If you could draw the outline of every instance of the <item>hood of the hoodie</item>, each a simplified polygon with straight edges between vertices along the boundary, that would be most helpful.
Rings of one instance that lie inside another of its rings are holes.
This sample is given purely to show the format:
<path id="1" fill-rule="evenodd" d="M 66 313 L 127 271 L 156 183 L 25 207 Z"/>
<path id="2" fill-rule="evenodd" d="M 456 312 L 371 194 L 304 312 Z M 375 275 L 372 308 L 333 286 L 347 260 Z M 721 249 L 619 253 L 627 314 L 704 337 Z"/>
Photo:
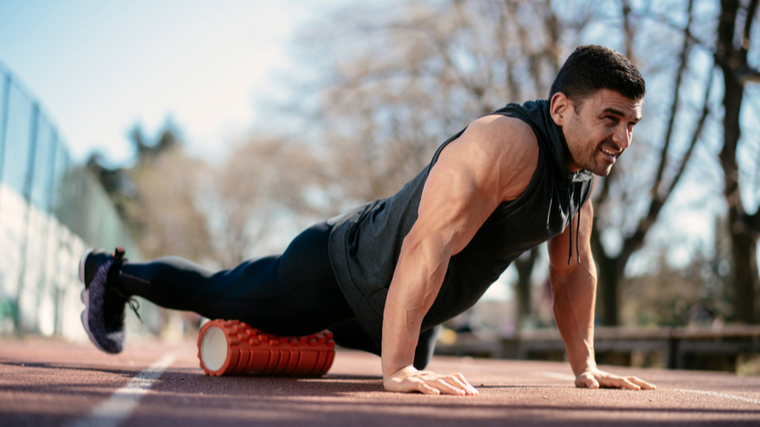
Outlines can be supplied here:
<path id="1" fill-rule="evenodd" d="M 593 178 L 593 172 L 582 170 L 572 173 L 568 170 L 566 154 L 568 147 L 561 128 L 554 123 L 550 113 L 550 104 L 545 98 L 533 101 L 528 101 L 523 104 L 510 103 L 497 112 L 521 119 L 531 126 L 537 136 L 547 142 L 548 154 L 556 170 L 557 183 L 564 187 L 576 182 L 587 181 Z"/>

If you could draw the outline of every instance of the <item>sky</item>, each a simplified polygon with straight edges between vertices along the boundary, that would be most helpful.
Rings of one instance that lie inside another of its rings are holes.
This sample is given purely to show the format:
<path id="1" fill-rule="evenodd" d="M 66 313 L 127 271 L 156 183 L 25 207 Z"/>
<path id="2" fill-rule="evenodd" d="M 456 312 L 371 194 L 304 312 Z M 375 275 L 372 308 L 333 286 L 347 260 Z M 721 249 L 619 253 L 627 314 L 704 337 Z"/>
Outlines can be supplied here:
<path id="1" fill-rule="evenodd" d="M 75 160 L 83 161 L 93 149 L 102 152 L 113 164 L 128 162 L 133 153 L 127 134 L 138 122 L 150 137 L 170 118 L 179 127 L 191 153 L 206 157 L 218 156 L 230 142 L 244 135 L 250 128 L 266 119 L 261 107 L 264 100 L 277 96 L 283 89 L 278 76 L 292 71 L 293 63 L 288 49 L 298 28 L 318 14 L 320 5 L 304 0 L 262 1 L 138 0 L 94 1 L 72 0 L 61 2 L 35 0 L 21 1 L 1 0 L 0 5 L 0 61 L 9 68 L 33 97 L 37 98 L 64 138 Z"/>

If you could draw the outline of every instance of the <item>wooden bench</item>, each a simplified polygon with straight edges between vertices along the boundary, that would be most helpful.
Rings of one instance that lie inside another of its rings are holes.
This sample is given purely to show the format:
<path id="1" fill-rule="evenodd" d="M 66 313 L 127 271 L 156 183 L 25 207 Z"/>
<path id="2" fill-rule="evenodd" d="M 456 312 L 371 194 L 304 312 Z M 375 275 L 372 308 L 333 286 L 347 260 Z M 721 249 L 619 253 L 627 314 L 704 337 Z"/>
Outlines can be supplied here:
<path id="1" fill-rule="evenodd" d="M 719 328 L 650 328 L 596 327 L 595 332 L 595 349 L 598 363 L 605 364 L 667 367 L 671 369 L 694 369 L 735 371 L 737 360 L 741 354 L 760 354 L 760 326 L 726 325 Z M 558 331 L 554 328 L 520 332 L 517 337 L 502 337 L 493 332 L 463 333 L 456 335 L 456 340 L 448 344 L 438 343 L 435 354 L 529 360 L 565 360 L 565 348 Z"/>

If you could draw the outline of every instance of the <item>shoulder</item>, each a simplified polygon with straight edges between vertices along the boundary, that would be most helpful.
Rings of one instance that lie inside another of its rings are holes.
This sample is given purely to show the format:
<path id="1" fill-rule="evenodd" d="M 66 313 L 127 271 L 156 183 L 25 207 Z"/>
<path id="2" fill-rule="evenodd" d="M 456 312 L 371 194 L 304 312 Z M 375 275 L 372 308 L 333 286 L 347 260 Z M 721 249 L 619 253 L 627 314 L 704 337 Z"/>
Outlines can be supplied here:
<path id="1" fill-rule="evenodd" d="M 532 128 L 522 120 L 512 117 L 495 114 L 482 117 L 472 122 L 465 132 L 457 142 L 462 152 L 470 152 L 472 158 L 477 159 L 480 166 L 486 169 L 502 190 L 504 201 L 512 200 L 516 198 L 527 188 L 537 167 L 539 156 L 539 148 L 536 136 Z"/>
<path id="2" fill-rule="evenodd" d="M 532 151 L 538 152 L 538 143 L 533 129 L 525 122 L 517 118 L 496 114 L 492 114 L 480 118 L 472 122 L 464 133 L 473 136 L 477 136 L 480 141 L 496 144 L 496 148 L 503 150 Z"/>
<path id="3" fill-rule="evenodd" d="M 476 149 L 483 152 L 492 162 L 524 162 L 535 163 L 539 155 L 538 141 L 532 128 L 522 120 L 516 118 L 500 115 L 489 115 L 480 118 L 471 123 L 459 139 L 458 144 L 469 146 L 470 149 Z"/>

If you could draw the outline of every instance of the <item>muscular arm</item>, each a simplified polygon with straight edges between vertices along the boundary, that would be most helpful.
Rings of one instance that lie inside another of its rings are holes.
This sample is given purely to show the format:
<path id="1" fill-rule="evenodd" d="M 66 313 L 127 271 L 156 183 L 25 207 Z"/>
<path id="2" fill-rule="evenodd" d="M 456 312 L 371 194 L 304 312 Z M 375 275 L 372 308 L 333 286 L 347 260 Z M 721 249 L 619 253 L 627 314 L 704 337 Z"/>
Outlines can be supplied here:
<path id="1" fill-rule="evenodd" d="M 576 378 L 576 386 L 580 387 L 597 388 L 601 386 L 635 389 L 655 389 L 653 385 L 634 377 L 619 377 L 597 369 L 594 351 L 594 320 L 597 279 L 596 270 L 590 246 L 590 236 L 592 228 L 593 214 L 592 201 L 588 200 L 581 209 L 581 222 L 579 231 L 580 255 L 581 263 L 578 264 L 575 255 L 568 266 L 569 227 L 577 228 L 577 216 L 565 232 L 548 241 L 550 261 L 550 279 L 553 295 L 553 310 L 556 324 L 565 344 L 569 363 Z"/>
<path id="2" fill-rule="evenodd" d="M 577 215 L 563 233 L 547 242 L 550 258 L 550 279 L 553 295 L 553 308 L 555 321 L 565 344 L 571 368 L 576 376 L 589 367 L 595 367 L 594 345 L 593 341 L 594 333 L 593 319 L 595 310 L 595 302 L 597 279 L 597 274 L 590 248 L 590 236 L 594 210 L 590 199 L 581 208 L 581 223 L 579 232 L 580 254 L 580 265 L 574 255 L 569 266 L 567 262 L 569 246 L 569 230 L 577 228 Z M 576 242 L 572 242 L 574 248 Z"/>
<path id="3" fill-rule="evenodd" d="M 429 372 L 418 372 L 412 365 L 422 321 L 438 294 L 451 257 L 464 249 L 481 226 L 501 202 L 515 199 L 527 186 L 535 170 L 538 157 L 538 149 L 534 134 L 526 124 L 515 119 L 498 116 L 487 116 L 473 123 L 462 136 L 445 148 L 429 175 L 421 199 L 417 221 L 404 240 L 385 304 L 382 337 L 382 364 L 385 388 L 395 391 L 419 391 L 424 393 L 473 394 L 478 392 L 459 374 L 448 376 L 439 376 Z"/>

